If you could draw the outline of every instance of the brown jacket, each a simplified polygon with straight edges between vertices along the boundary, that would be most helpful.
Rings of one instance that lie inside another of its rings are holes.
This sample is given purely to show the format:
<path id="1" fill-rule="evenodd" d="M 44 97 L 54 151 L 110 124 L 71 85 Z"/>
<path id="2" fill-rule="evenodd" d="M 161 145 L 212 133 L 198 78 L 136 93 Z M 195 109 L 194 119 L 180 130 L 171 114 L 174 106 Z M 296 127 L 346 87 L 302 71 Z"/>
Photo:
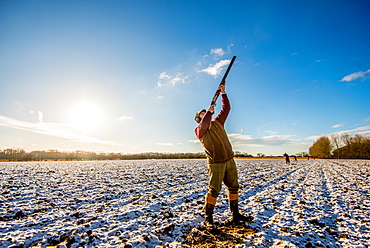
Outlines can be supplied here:
<path id="1" fill-rule="evenodd" d="M 212 113 L 208 111 L 195 130 L 195 134 L 202 144 L 204 148 L 207 157 L 208 163 L 220 163 L 225 162 L 231 159 L 234 155 L 231 144 L 229 140 L 226 132 L 224 128 L 224 124 L 227 118 L 230 111 L 230 103 L 228 98 L 226 94 L 222 94 L 222 109 L 216 118 L 212 121 Z"/>

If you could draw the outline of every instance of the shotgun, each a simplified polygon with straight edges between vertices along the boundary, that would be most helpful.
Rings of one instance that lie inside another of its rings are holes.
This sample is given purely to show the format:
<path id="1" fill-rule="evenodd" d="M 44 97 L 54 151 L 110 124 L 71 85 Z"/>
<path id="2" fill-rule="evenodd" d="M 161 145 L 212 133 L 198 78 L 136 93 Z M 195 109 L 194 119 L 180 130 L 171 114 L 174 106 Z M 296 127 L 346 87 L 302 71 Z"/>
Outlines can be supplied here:
<path id="1" fill-rule="evenodd" d="M 226 79 L 233 64 L 235 59 L 236 59 L 236 56 L 232 56 L 234 57 L 232 58 L 230 63 L 222 79 L 220 84 L 219 85 L 219 86 L 225 84 Z M 217 89 L 216 93 L 215 93 L 211 102 L 211 105 L 214 105 L 216 102 L 219 96 L 221 90 Z"/>

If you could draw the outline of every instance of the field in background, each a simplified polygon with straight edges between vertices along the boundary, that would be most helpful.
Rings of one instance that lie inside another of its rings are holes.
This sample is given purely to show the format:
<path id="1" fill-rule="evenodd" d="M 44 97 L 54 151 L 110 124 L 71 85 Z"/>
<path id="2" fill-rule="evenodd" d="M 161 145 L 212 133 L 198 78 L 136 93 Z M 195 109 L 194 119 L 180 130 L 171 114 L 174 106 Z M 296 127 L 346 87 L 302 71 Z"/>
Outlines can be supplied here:
<path id="1" fill-rule="evenodd" d="M 172 247 L 184 247 L 186 238 L 192 229 L 198 226 L 203 219 L 202 207 L 208 184 L 207 167 L 205 160 L 136 160 L 132 161 L 42 162 L 0 162 L 0 243 L 4 247 L 41 247 L 63 245 L 67 247 L 124 247 L 153 247 L 157 246 Z M 251 225 L 257 232 L 249 235 L 235 233 L 238 247 L 280 247 L 368 247 L 370 243 L 370 161 L 362 160 L 304 160 L 292 161 L 292 165 L 286 165 L 284 160 L 260 160 L 238 159 L 240 190 L 240 211 L 253 215 L 256 220 Z M 215 217 L 216 221 L 224 221 L 230 217 L 225 189 L 223 189 L 217 203 Z"/>

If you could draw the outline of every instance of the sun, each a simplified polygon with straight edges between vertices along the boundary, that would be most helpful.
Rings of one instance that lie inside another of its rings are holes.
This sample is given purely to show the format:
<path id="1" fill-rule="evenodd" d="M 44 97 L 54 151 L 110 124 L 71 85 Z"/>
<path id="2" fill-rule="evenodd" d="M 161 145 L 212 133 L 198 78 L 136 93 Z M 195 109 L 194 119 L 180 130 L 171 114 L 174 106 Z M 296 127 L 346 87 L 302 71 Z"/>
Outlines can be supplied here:
<path id="1" fill-rule="evenodd" d="M 102 113 L 100 109 L 97 105 L 87 102 L 83 102 L 76 105 L 70 110 L 69 115 L 69 121 L 70 123 L 73 127 L 85 132 L 91 131 L 96 129 L 101 125 L 103 118 L 103 117 Z"/>

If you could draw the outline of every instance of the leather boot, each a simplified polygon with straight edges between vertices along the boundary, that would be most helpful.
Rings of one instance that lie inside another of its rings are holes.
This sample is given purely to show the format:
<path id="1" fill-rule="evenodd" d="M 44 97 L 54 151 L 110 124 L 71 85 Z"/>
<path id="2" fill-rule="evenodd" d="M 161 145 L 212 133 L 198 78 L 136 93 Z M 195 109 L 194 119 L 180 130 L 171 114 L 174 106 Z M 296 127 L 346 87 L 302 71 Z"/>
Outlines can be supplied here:
<path id="1" fill-rule="evenodd" d="M 230 200 L 229 202 L 230 206 L 230 210 L 232 213 L 232 217 L 231 221 L 233 224 L 237 224 L 241 222 L 251 222 L 253 221 L 253 217 L 251 216 L 243 216 L 243 215 L 239 213 L 238 206 L 238 200 Z"/>
<path id="2" fill-rule="evenodd" d="M 214 223 L 213 218 L 214 209 L 215 205 L 207 203 L 206 202 L 205 209 L 205 223 L 211 225 L 215 224 Z"/>

